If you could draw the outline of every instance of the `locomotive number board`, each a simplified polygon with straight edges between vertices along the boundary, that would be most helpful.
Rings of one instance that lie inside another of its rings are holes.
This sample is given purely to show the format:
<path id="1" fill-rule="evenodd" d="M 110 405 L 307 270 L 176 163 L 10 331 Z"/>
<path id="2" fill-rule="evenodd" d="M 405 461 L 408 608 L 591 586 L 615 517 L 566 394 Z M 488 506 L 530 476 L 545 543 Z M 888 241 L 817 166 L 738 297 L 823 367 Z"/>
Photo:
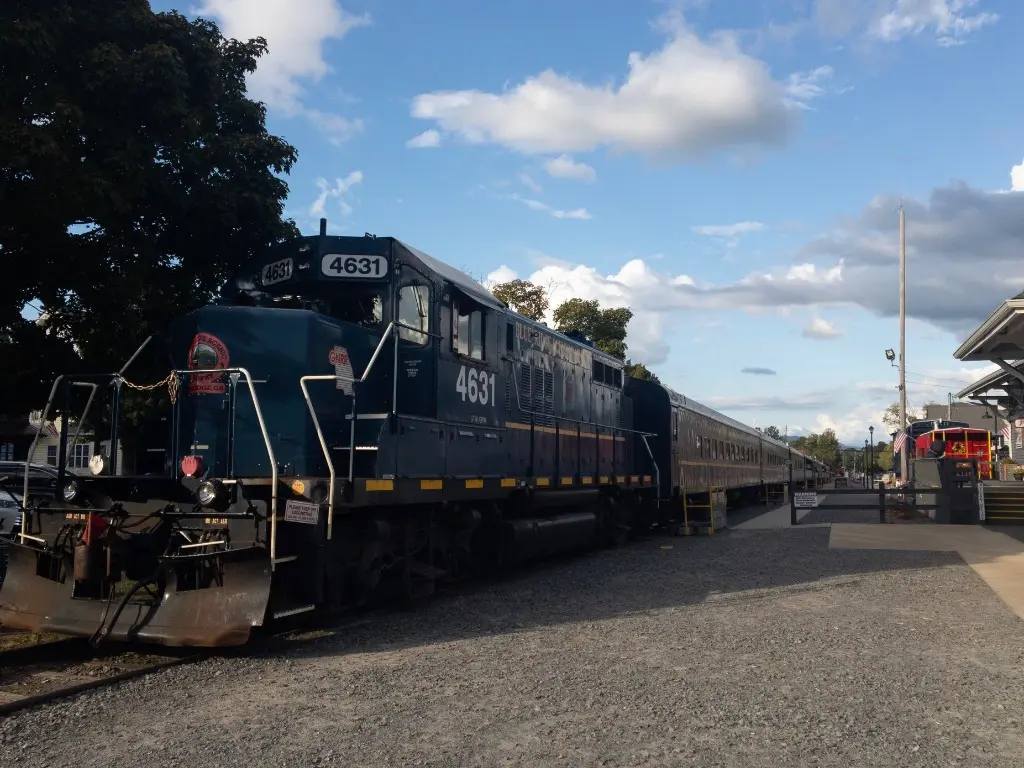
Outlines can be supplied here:
<path id="1" fill-rule="evenodd" d="M 387 277 L 389 266 L 387 258 L 379 255 L 361 255 L 327 254 L 322 257 L 321 264 L 321 273 L 327 277 L 354 279 L 382 279 Z"/>

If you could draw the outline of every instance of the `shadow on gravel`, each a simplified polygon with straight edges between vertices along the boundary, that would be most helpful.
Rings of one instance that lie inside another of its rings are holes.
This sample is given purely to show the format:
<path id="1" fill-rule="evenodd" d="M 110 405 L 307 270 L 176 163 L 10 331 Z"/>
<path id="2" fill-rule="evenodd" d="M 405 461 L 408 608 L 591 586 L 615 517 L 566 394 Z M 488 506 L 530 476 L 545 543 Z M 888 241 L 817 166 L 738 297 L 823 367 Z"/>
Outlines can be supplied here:
<path id="1" fill-rule="evenodd" d="M 586 623 L 698 604 L 730 604 L 791 593 L 855 586 L 861 575 L 883 571 L 940 568 L 964 563 L 956 553 L 828 549 L 829 528 L 723 531 L 711 537 L 645 537 L 618 549 L 602 550 L 520 568 L 498 579 L 442 590 L 412 610 L 380 610 L 299 635 L 288 653 L 299 658 L 392 651 L 479 637 L 527 632 L 568 623 Z"/>

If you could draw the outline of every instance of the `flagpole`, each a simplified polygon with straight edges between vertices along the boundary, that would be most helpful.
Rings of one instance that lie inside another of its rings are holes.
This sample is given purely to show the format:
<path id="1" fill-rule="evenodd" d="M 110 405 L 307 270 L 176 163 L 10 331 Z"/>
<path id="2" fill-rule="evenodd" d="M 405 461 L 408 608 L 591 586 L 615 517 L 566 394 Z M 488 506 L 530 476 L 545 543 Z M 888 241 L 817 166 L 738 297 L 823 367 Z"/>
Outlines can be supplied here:
<path id="1" fill-rule="evenodd" d="M 900 422 L 903 429 L 907 430 L 906 383 L 906 260 L 905 215 L 902 200 L 899 209 L 899 281 L 900 365 L 899 369 L 900 413 Z M 904 450 L 901 454 L 901 480 L 905 485 L 909 480 L 909 451 L 905 441 Z"/>

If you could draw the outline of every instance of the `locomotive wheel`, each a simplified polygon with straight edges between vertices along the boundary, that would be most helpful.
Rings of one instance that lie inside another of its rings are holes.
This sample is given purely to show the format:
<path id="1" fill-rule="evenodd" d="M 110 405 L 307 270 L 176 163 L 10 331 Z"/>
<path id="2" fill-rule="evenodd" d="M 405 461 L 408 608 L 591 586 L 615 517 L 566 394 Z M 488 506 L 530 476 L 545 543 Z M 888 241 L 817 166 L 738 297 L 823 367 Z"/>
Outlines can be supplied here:
<path id="1" fill-rule="evenodd" d="M 600 501 L 600 515 L 603 543 L 608 546 L 615 547 L 621 546 L 628 542 L 629 535 L 629 526 L 625 524 L 628 517 L 628 511 L 623 507 L 611 496 L 603 495 Z"/>

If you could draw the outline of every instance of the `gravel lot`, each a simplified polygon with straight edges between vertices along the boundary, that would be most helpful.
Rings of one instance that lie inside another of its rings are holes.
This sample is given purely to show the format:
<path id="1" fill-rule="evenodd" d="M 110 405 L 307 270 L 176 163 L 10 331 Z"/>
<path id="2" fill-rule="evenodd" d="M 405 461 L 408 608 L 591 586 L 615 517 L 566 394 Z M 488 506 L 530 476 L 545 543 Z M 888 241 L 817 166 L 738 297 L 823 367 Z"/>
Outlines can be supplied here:
<path id="1" fill-rule="evenodd" d="M 502 583 L 436 599 L 418 612 L 385 614 L 313 642 L 297 642 L 283 658 L 221 658 L 91 693 L 0 720 L 0 766 L 290 766 L 502 766 L 872 766 L 1009 766 L 1021 763 L 1024 627 L 954 554 L 827 549 L 828 528 L 794 530 L 731 532 L 700 539 L 654 539 L 525 572 Z"/>

